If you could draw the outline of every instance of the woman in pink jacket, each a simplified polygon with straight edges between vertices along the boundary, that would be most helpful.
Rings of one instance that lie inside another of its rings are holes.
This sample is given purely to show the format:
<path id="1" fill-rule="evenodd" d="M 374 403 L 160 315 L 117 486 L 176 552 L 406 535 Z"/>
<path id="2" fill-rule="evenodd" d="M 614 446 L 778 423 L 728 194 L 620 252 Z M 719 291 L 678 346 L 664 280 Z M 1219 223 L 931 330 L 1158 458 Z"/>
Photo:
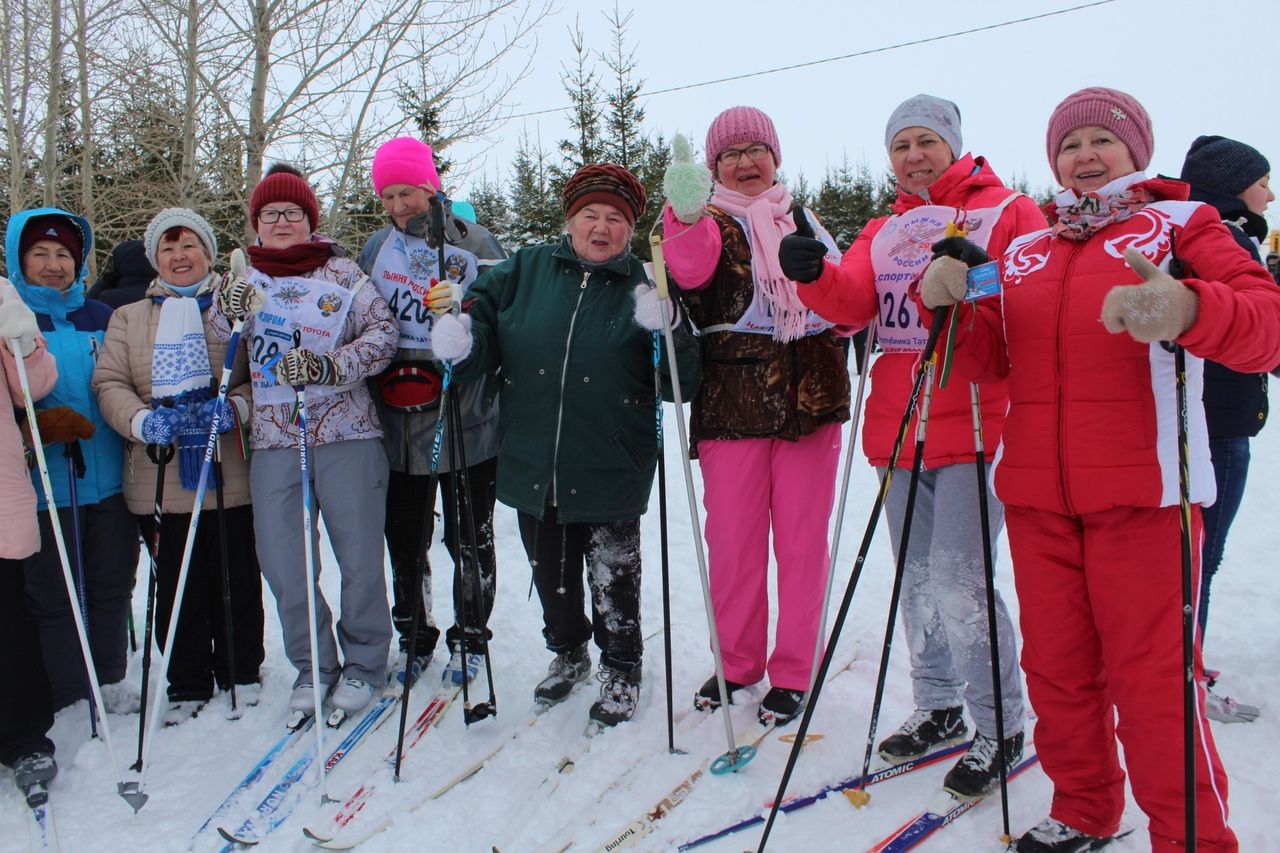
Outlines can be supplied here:
<path id="1" fill-rule="evenodd" d="M 1005 509 L 1024 641 L 1022 657 L 1030 698 L 1039 716 L 1034 737 L 1043 768 L 1055 786 L 1050 816 L 1017 841 L 1019 853 L 1093 850 L 1117 832 L 1126 796 L 1116 740 L 1121 741 L 1134 797 L 1149 817 L 1151 849 L 1163 853 L 1185 849 L 1183 762 L 1181 553 L 1175 357 L 1161 342 L 1174 342 L 1187 350 L 1186 399 L 1200 401 L 1204 358 L 1243 372 L 1265 371 L 1280 361 L 1280 289 L 1228 232 L 1213 207 L 1187 201 L 1187 185 L 1144 175 L 1153 147 L 1151 123 L 1141 104 L 1124 92 L 1092 87 L 1067 96 L 1050 117 L 1046 143 L 1050 163 L 1064 188 L 1052 205 L 1053 226 L 1015 239 L 1000 259 L 1001 297 L 960 305 L 955 345 L 956 369 L 972 380 L 1006 380 L 1011 401 L 993 482 Z M 1230 853 L 1239 847 L 1226 822 L 1227 780 L 1203 716 L 1202 666 L 1198 647 L 1193 658 L 1198 694 L 1194 719 L 1197 849 L 1204 853 Z M 1189 409 L 1191 541 L 1202 539 L 1200 506 L 1215 499 L 1203 407 Z M 928 267 L 922 286 L 922 303 L 931 309 L 955 304 L 963 293 L 966 263 L 944 255 Z"/>
<path id="2" fill-rule="evenodd" d="M 22 411 L 24 404 L 11 342 L 18 339 L 33 398 L 39 399 L 52 391 L 57 379 L 56 365 L 37 332 L 36 316 L 23 302 L 8 280 L 0 277 L 0 392 L 10 405 L 0 407 L 0 763 L 13 769 L 16 784 L 22 790 L 33 784 L 49 782 L 57 772 L 53 744 L 47 734 L 53 723 L 53 698 L 42 660 L 38 628 L 27 606 L 22 561 L 40 549 L 35 498 L 21 436 L 13 413 Z"/>
<path id="3" fill-rule="evenodd" d="M 822 243 L 795 235 L 784 238 L 779 256 L 785 273 L 806 284 L 797 289 L 803 302 L 828 320 L 859 327 L 878 319 L 877 340 L 884 353 L 875 361 L 863 432 L 864 451 L 883 477 L 908 401 L 918 363 L 928 332 L 907 292 L 931 260 L 930 248 L 953 223 L 994 255 L 1020 234 L 1044 227 L 1045 218 L 1031 199 L 1004 186 L 984 158 L 962 153 L 960 112 L 953 102 L 921 93 L 898 105 L 886 124 L 885 143 L 899 189 L 892 216 L 871 220 L 838 264 L 825 263 Z M 945 789 L 966 800 L 989 793 L 999 782 L 996 712 L 987 626 L 984 563 L 969 383 L 953 381 L 932 391 L 923 469 L 913 516 L 900 609 L 910 655 L 915 712 L 878 748 L 882 758 L 897 763 L 912 760 L 932 749 L 966 739 L 963 704 L 967 703 L 976 727 L 973 744 L 943 781 Z M 1017 763 L 1023 750 L 1023 706 L 1013 626 L 998 592 L 996 604 L 1006 762 Z M 981 386 L 984 444 L 988 461 L 998 443 L 1008 399 L 1003 381 Z M 905 519 L 908 478 L 893 478 L 886 505 L 895 555 Z M 992 550 L 1004 517 L 999 500 L 988 502 Z M 896 462 L 899 469 L 912 469 L 915 447 L 908 443 Z"/>

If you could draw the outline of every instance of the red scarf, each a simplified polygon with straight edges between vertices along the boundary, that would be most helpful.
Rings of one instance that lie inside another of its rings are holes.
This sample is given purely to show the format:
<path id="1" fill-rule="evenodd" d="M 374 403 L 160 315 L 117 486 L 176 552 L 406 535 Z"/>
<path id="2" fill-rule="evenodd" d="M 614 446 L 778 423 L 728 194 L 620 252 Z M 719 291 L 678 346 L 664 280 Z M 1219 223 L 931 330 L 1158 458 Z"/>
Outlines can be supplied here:
<path id="1" fill-rule="evenodd" d="M 333 243 L 308 241 L 281 249 L 272 249 L 257 245 L 248 246 L 248 253 L 252 267 L 271 277 L 288 276 L 303 276 L 324 265 L 333 254 Z"/>

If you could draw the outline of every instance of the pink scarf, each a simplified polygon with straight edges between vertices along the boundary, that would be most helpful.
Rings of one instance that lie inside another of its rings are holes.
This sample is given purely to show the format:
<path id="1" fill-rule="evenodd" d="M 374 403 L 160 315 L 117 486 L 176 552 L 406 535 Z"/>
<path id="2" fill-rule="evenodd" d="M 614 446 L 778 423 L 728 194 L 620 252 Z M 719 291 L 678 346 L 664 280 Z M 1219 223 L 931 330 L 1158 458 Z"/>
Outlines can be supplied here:
<path id="1" fill-rule="evenodd" d="M 792 199 L 786 187 L 777 182 L 758 196 L 747 196 L 716 183 L 711 199 L 712 203 L 729 214 L 746 220 L 750 237 L 751 260 L 753 283 L 771 307 L 775 325 L 773 335 L 775 340 L 786 342 L 803 337 L 807 310 L 797 296 L 795 283 L 784 276 L 778 260 L 781 238 L 796 231 L 790 212 Z"/>
<path id="2" fill-rule="evenodd" d="M 1139 186 L 1130 186 L 1110 195 L 1102 195 L 1097 192 L 1089 191 L 1078 197 L 1073 191 L 1059 194 L 1055 211 L 1056 221 L 1053 226 L 1053 236 L 1078 241 L 1084 241 L 1103 228 L 1111 224 L 1125 221 L 1142 208 L 1156 199 L 1149 190 Z"/>

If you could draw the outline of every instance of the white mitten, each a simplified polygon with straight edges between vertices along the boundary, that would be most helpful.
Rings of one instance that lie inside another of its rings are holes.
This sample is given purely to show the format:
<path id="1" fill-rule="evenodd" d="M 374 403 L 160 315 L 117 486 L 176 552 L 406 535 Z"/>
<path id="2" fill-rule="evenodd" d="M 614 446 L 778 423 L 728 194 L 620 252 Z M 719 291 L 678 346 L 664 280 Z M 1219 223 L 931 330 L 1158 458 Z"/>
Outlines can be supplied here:
<path id="1" fill-rule="evenodd" d="M 1172 341 L 1184 334 L 1194 323 L 1198 315 L 1198 295 L 1177 279 L 1161 271 L 1136 249 L 1131 248 L 1124 251 L 1124 257 L 1129 266 L 1145 280 L 1140 285 L 1123 285 L 1112 288 L 1104 298 L 1101 314 L 1101 318 L 1107 330 L 1112 333 L 1126 332 L 1138 342 Z"/>
<path id="2" fill-rule="evenodd" d="M 634 290 L 636 305 L 634 316 L 637 324 L 649 331 L 661 331 L 663 327 L 663 313 L 665 309 L 667 319 L 672 327 L 676 326 L 674 304 L 670 299 L 664 300 L 660 299 L 656 287 L 645 284 L 638 284 Z"/>
<path id="3" fill-rule="evenodd" d="M 455 361 L 464 359 L 470 354 L 472 346 L 471 317 L 467 315 L 442 314 L 436 317 L 432 325 L 431 344 L 436 358 L 445 361 Z"/>

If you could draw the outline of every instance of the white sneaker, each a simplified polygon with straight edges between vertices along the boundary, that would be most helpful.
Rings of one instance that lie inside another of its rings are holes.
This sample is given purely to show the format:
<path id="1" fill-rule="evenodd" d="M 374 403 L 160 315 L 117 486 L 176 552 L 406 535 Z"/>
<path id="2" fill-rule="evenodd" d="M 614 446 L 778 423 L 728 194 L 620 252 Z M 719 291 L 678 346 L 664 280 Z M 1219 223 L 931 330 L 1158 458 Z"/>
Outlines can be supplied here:
<path id="1" fill-rule="evenodd" d="M 198 701 L 180 701 L 170 703 L 162 715 L 161 722 L 164 727 L 171 727 L 179 725 L 197 716 L 205 703 Z"/>
<path id="2" fill-rule="evenodd" d="M 332 701 L 334 706 L 349 713 L 353 713 L 362 709 L 372 700 L 375 692 L 375 687 L 365 680 L 354 678 L 344 678 L 333 692 Z"/>
<path id="3" fill-rule="evenodd" d="M 1206 714 L 1210 719 L 1224 723 L 1245 723 L 1252 722 L 1260 716 L 1260 709 L 1254 706 L 1238 702 L 1230 697 L 1218 694 L 1206 688 L 1206 699 L 1205 704 Z"/>
<path id="4" fill-rule="evenodd" d="M 117 682 L 101 685 L 101 691 L 106 713 L 114 714 L 127 714 L 138 713 L 141 708 L 141 696 L 139 688 L 129 681 L 122 680 Z"/>
<path id="5" fill-rule="evenodd" d="M 308 714 L 314 711 L 313 683 L 305 683 L 299 685 L 292 690 L 288 703 L 290 710 Z M 321 702 L 323 703 L 329 690 L 327 686 L 321 685 Z"/>

